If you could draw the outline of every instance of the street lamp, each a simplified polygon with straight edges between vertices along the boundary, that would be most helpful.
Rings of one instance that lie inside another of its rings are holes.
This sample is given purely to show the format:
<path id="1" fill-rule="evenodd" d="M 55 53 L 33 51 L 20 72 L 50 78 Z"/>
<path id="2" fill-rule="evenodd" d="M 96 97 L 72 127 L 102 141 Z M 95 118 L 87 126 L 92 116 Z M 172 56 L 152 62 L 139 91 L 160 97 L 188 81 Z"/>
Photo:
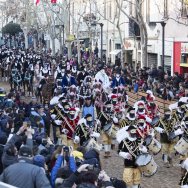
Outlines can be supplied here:
<path id="1" fill-rule="evenodd" d="M 99 24 L 101 28 L 101 59 L 102 61 L 103 53 L 103 28 L 104 24 L 102 23 Z"/>
<path id="2" fill-rule="evenodd" d="M 101 55 L 100 56 L 102 61 L 103 53 L 103 28 L 104 24 L 103 23 L 99 23 L 95 22 L 90 25 L 92 26 L 96 26 L 97 24 L 100 25 L 101 29 Z"/>
<path id="3" fill-rule="evenodd" d="M 165 59 L 165 30 L 166 22 L 164 21 L 160 21 L 158 22 L 150 22 L 150 24 L 155 24 L 160 23 L 162 27 L 162 61 L 163 75 L 164 73 Z"/>

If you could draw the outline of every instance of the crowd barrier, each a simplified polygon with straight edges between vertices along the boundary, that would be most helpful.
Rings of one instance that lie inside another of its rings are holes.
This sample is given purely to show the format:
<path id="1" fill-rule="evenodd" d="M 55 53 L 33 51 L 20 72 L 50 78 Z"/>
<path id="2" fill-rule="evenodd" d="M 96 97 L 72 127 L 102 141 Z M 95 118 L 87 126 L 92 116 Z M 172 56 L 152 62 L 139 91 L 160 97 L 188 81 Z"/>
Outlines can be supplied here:
<path id="1" fill-rule="evenodd" d="M 141 92 L 134 93 L 133 91 L 126 91 L 128 95 L 129 99 L 129 103 L 132 107 L 134 104 L 134 103 L 141 99 L 143 97 L 145 97 L 146 99 L 147 95 L 148 94 Z M 170 104 L 173 104 L 177 102 L 178 101 L 171 101 L 162 99 L 158 97 L 155 97 L 155 102 L 159 108 L 159 112 L 162 114 L 164 114 L 164 109 L 169 107 Z"/>

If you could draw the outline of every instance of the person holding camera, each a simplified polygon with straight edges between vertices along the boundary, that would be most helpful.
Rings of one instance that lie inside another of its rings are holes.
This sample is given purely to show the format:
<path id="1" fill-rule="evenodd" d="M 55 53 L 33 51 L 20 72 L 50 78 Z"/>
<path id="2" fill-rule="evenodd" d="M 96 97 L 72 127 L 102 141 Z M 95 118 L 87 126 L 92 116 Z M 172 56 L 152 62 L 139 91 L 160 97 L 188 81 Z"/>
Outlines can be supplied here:
<path id="1" fill-rule="evenodd" d="M 6 145 L 4 150 L 6 155 L 6 160 L 9 160 L 10 164 L 3 170 L 3 172 L 0 177 L 0 181 L 11 185 L 16 187 L 23 188 L 27 187 L 28 188 L 51 188 L 50 184 L 43 169 L 33 164 L 32 142 L 32 130 L 25 125 L 23 125 L 16 134 L 13 135 Z M 27 137 L 26 144 L 21 146 L 18 150 L 15 144 L 18 143 L 21 145 L 24 142 L 21 138 L 25 133 Z"/>
<path id="2" fill-rule="evenodd" d="M 83 164 L 68 178 L 64 180 L 62 184 L 57 187 L 58 188 L 79 188 L 98 188 L 98 182 L 100 182 L 100 186 L 101 185 L 105 188 L 114 188 L 113 184 L 111 181 L 110 177 L 103 171 L 97 174 L 97 173 L 95 170 L 93 165 L 85 164 Z"/>
<path id="3" fill-rule="evenodd" d="M 73 154 L 72 155 L 73 149 L 72 147 L 63 146 L 61 152 L 58 156 L 54 166 L 51 172 L 51 184 L 53 188 L 54 188 L 56 184 L 59 184 L 63 182 L 63 178 L 60 179 L 59 177 L 57 181 L 56 180 L 57 177 L 58 171 L 63 170 L 61 171 L 65 170 L 64 171 L 66 170 L 66 173 L 72 173 L 76 171 L 76 166 Z"/>

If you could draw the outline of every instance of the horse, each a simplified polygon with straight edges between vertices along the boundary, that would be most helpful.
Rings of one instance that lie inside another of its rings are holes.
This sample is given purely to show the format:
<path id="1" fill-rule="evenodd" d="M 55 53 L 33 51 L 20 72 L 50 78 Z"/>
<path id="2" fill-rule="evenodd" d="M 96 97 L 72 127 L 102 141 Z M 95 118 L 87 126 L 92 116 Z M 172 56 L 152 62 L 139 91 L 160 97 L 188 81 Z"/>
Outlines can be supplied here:
<path id="1" fill-rule="evenodd" d="M 41 89 L 42 101 L 40 102 L 44 103 L 42 104 L 49 103 L 51 99 L 53 96 L 54 86 L 55 88 L 54 80 L 53 76 L 49 76 L 46 80 L 46 81 L 45 85 L 44 83 Z"/>

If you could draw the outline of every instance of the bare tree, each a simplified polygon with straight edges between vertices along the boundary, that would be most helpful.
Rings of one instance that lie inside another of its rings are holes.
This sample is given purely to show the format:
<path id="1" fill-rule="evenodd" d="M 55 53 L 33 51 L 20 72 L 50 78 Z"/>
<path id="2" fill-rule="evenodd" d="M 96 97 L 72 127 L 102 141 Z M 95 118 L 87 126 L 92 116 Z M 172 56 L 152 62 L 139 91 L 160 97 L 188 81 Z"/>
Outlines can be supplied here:
<path id="1" fill-rule="evenodd" d="M 95 1 L 95 3 L 97 8 L 97 12 L 101 18 L 108 22 L 116 27 L 118 31 L 121 44 L 121 60 L 123 68 L 124 66 L 124 60 L 123 53 L 125 49 L 124 46 L 124 39 L 122 35 L 123 31 L 124 32 L 121 27 L 121 25 L 125 23 L 124 20 L 122 23 L 121 20 L 122 13 L 121 9 L 120 10 L 117 6 L 116 11 L 113 17 L 112 18 L 112 19 L 107 18 L 107 16 L 106 16 L 100 11 L 100 7 L 97 6 L 97 4 L 96 0 Z M 121 1 L 120 4 L 121 8 L 122 7 L 123 3 L 123 1 Z"/>
<path id="2" fill-rule="evenodd" d="M 129 0 L 124 0 L 125 1 L 126 1 L 133 4 L 135 8 L 135 15 L 131 15 L 126 12 L 126 11 L 122 6 L 122 2 L 123 0 L 115 0 L 119 9 L 123 12 L 125 16 L 126 16 L 131 20 L 132 20 L 138 24 L 140 31 L 141 44 L 142 56 L 142 66 L 147 66 L 148 64 L 147 49 L 148 39 L 148 35 L 147 31 L 146 24 L 144 21 L 142 13 L 142 6 L 144 2 L 144 0 L 135 0 L 134 2 Z"/>

